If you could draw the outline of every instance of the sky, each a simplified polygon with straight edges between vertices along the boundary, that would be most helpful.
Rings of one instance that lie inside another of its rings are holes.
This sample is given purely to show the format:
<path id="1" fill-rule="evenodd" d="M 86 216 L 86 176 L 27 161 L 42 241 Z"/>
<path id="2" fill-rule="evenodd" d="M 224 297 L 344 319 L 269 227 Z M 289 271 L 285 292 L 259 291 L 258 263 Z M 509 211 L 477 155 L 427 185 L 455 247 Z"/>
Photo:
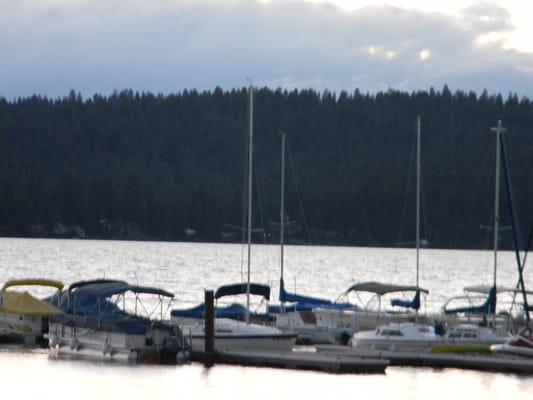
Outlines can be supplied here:
<path id="1" fill-rule="evenodd" d="M 440 89 L 446 84 L 453 90 L 499 93 L 505 96 L 512 93 L 533 98 L 533 25 L 529 19 L 533 13 L 533 3 L 529 0 L 444 1 L 300 0 L 0 0 L 0 95 L 10 99 L 38 94 L 54 97 L 65 96 L 72 89 L 86 97 L 128 89 L 161 93 L 177 92 L 186 89 L 211 90 L 218 86 L 228 90 L 245 86 L 251 81 L 254 85 L 275 88 L 312 88 L 317 90 L 374 92 L 387 89 L 414 90 Z"/>

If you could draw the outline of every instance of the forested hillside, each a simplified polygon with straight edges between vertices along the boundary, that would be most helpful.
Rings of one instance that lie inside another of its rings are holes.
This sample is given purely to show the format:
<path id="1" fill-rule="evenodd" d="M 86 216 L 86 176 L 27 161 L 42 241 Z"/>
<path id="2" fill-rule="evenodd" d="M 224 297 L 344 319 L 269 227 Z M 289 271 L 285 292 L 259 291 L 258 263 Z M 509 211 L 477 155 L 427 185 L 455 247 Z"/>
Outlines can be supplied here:
<path id="1" fill-rule="evenodd" d="M 516 206 L 524 237 L 533 221 L 533 101 L 512 96 L 452 92 L 445 88 L 411 93 L 392 91 L 375 94 L 272 90 L 256 89 L 254 108 L 255 161 L 254 226 L 264 227 L 266 236 L 255 241 L 276 241 L 275 222 L 279 222 L 280 164 L 280 130 L 287 132 L 289 146 L 287 178 L 287 213 L 291 221 L 289 241 L 387 246 L 414 240 L 416 114 L 422 117 L 423 236 L 434 247 L 488 247 L 490 231 L 479 226 L 492 224 L 495 136 L 490 130 L 500 118 L 509 131 L 505 134 Z M 53 228 L 60 225 L 84 227 L 89 237 L 129 237 L 174 240 L 240 240 L 240 235 L 224 224 L 241 225 L 247 132 L 247 92 L 245 88 L 228 92 L 218 89 L 208 92 L 186 91 L 168 96 L 128 91 L 85 99 L 73 92 L 65 98 L 53 99 L 38 96 L 14 100 L 0 99 L 0 228 L 2 235 L 37 236 L 65 235 Z M 507 201 L 503 201 L 503 225 L 509 224 Z M 510 246 L 510 235 L 503 235 L 502 245 Z"/>

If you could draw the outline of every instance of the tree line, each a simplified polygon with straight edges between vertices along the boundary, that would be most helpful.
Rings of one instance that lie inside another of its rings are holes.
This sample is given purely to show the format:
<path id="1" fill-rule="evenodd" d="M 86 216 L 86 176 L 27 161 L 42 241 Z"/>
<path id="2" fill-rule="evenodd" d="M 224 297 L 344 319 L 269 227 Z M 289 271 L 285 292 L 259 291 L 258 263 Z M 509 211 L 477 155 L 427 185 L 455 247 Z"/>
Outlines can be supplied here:
<path id="1" fill-rule="evenodd" d="M 358 91 L 334 93 L 310 90 L 256 89 L 254 99 L 254 226 L 265 228 L 265 235 L 255 240 L 275 241 L 280 214 L 280 129 L 287 133 L 289 147 L 286 192 L 286 217 L 294 221 L 288 241 L 299 242 L 389 246 L 414 240 L 415 220 L 415 169 L 416 115 L 422 117 L 422 235 L 433 247 L 488 248 L 490 231 L 481 227 L 492 223 L 495 137 L 489 130 L 500 118 L 509 131 L 505 134 L 516 207 L 524 237 L 533 219 L 533 102 L 527 98 L 450 90 L 446 87 L 436 90 L 409 92 L 391 90 L 372 94 Z M 112 230 L 111 226 L 135 226 L 136 237 L 164 240 L 239 240 L 242 233 L 223 235 L 243 221 L 248 114 L 246 88 L 224 91 L 218 87 L 211 91 L 186 90 L 168 95 L 124 91 L 84 98 L 74 91 L 61 98 L 35 96 L 10 100 L 0 97 L 0 234 L 7 236 L 47 235 L 56 223 L 84 226 L 90 237 L 119 237 L 126 233 Z M 502 201 L 503 224 L 509 223 L 506 201 Z M 510 246 L 510 237 L 503 235 L 502 246 Z"/>

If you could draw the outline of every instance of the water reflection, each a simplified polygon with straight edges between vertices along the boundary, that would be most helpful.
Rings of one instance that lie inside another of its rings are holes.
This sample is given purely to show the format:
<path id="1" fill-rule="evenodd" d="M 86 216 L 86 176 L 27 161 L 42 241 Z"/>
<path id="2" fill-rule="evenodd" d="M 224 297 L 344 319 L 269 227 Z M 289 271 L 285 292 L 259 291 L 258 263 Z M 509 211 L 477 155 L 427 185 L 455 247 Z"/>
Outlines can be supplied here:
<path id="1" fill-rule="evenodd" d="M 57 398 L 59 390 L 62 396 L 72 396 L 78 399 L 96 399 L 114 398 L 143 399 L 151 398 L 156 399 L 185 397 L 195 399 L 239 399 L 270 400 L 274 398 L 289 399 L 327 399 L 333 396 L 340 398 L 385 399 L 399 398 L 420 399 L 514 399 L 530 399 L 533 394 L 533 377 L 457 370 L 437 370 L 425 368 L 389 368 L 385 375 L 340 375 L 317 372 L 280 370 L 267 368 L 251 368 L 219 365 L 209 368 L 195 363 L 183 366 L 152 366 L 119 364 L 100 362 L 52 360 L 44 349 L 30 350 L 18 347 L 1 348 L 0 355 L 0 373 L 3 393 L 22 395 L 26 398 Z"/>

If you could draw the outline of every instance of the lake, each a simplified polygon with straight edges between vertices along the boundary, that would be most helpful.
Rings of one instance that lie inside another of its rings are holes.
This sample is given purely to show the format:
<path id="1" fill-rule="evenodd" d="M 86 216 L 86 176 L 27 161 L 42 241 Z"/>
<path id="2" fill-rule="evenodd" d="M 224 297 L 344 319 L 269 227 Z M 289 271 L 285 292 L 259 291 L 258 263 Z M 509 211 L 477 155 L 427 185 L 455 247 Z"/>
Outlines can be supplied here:
<path id="1" fill-rule="evenodd" d="M 0 373 L 3 393 L 26 398 L 55 398 L 66 395 L 81 399 L 110 398 L 175 398 L 183 396 L 201 399 L 283 399 L 294 398 L 323 399 L 329 396 L 380 399 L 402 398 L 417 399 L 507 398 L 514 399 L 531 399 L 533 395 L 533 377 L 449 369 L 443 370 L 389 367 L 385 375 L 338 375 L 325 373 L 225 366 L 217 366 L 207 369 L 198 364 L 179 366 L 137 366 L 50 359 L 45 349 L 30 350 L 15 346 L 2 346 L 0 350 Z M 77 280 L 107 277 L 127 280 L 134 283 L 164 288 L 176 294 L 175 307 L 187 307 L 203 301 L 204 289 L 214 289 L 223 284 L 241 281 L 246 275 L 246 249 L 238 244 L 223 244 L 32 239 L 4 239 L 0 240 L 0 282 L 15 278 L 43 277 L 61 280 L 67 284 Z M 416 278 L 414 249 L 305 246 L 285 246 L 285 280 L 288 289 L 304 294 L 334 299 L 353 282 L 371 280 L 407 284 L 413 284 Z M 490 251 L 475 251 L 423 249 L 420 254 L 420 285 L 431 291 L 426 302 L 427 311 L 437 312 L 448 297 L 461 293 L 464 286 L 476 284 L 491 284 L 493 255 Z M 271 284 L 276 299 L 279 279 L 279 247 L 254 245 L 252 249 L 251 272 L 253 281 Z M 513 252 L 499 252 L 498 284 L 514 286 L 518 280 Z M 532 266 L 530 262 L 525 271 L 527 286 L 533 287 Z"/>

